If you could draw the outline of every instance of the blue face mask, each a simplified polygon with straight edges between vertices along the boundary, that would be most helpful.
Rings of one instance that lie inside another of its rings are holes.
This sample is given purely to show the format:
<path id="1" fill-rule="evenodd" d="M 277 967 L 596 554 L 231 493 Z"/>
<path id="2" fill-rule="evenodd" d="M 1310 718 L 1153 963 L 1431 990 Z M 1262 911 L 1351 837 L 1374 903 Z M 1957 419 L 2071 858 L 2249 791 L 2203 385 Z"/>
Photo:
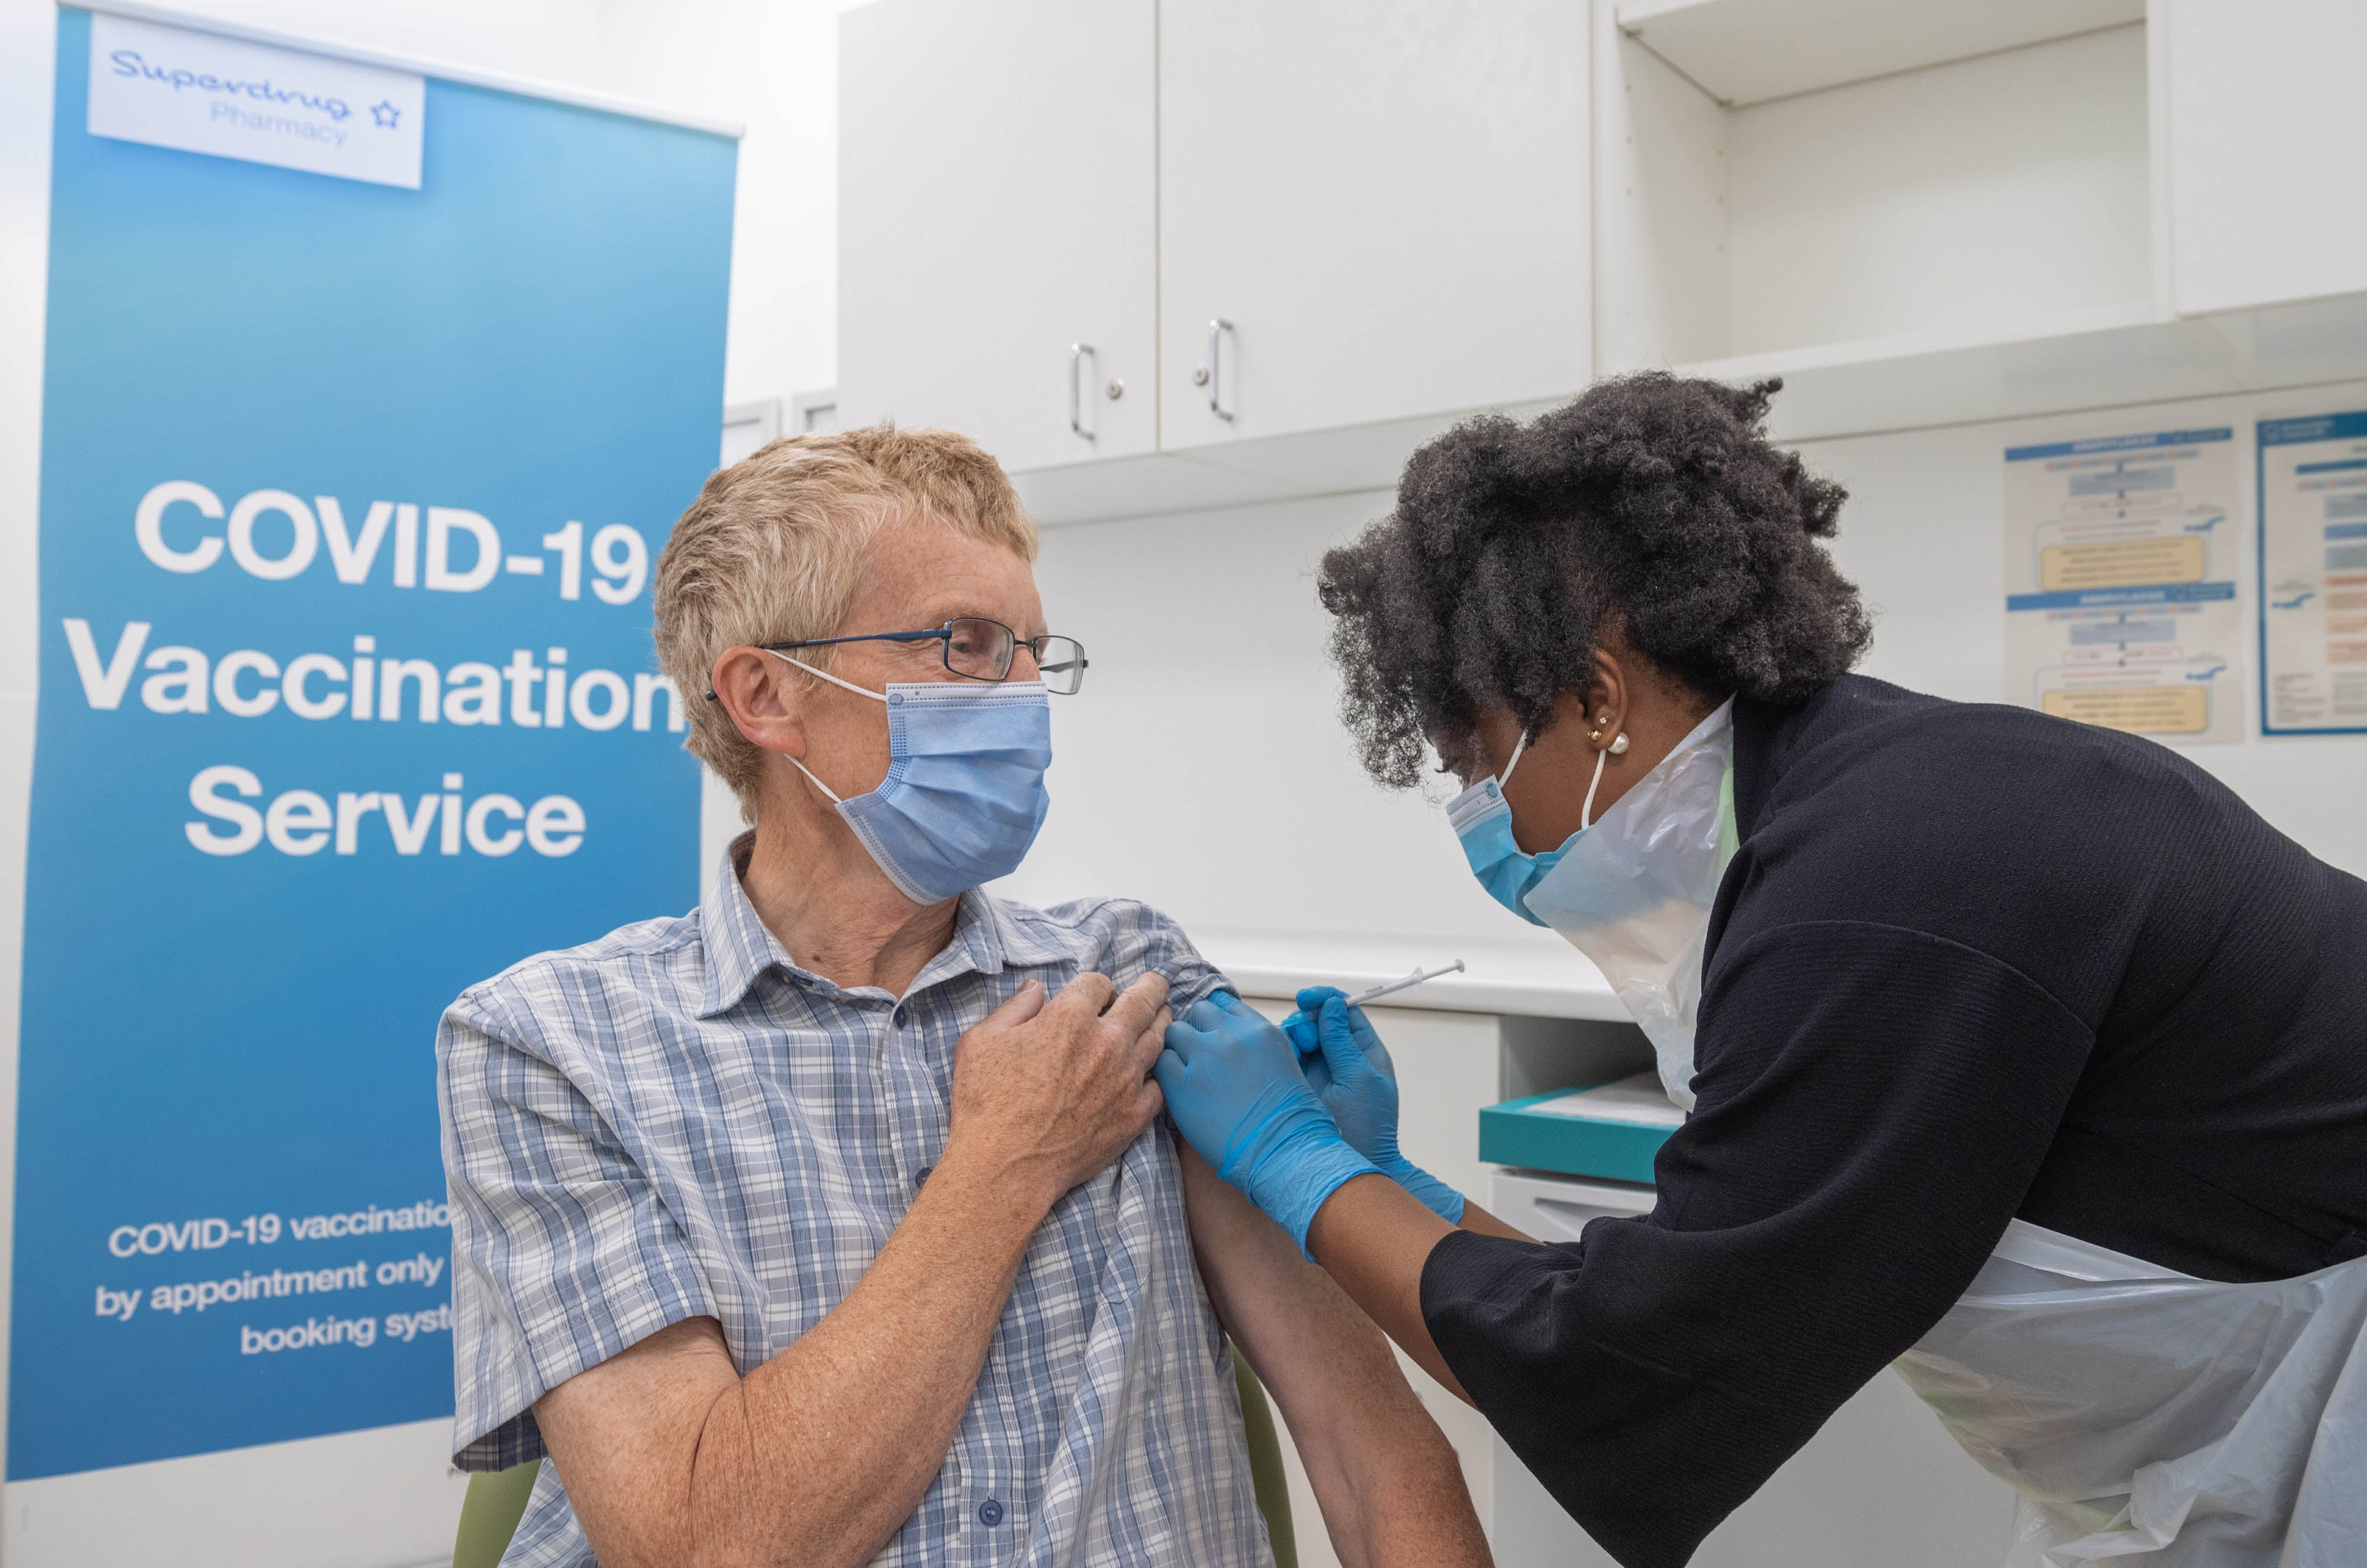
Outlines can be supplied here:
<path id="1" fill-rule="evenodd" d="M 1509 780 L 1526 745 L 1523 736 L 1501 775 L 1485 778 L 1449 802 L 1445 809 L 1474 875 L 1496 901 L 1534 926 L 1547 924 L 1526 907 L 1526 897 L 1556 867 L 1584 831 L 1608 753 L 1598 750 L 1595 771 L 1581 813 L 1581 829 L 1555 850 L 1533 855 L 1519 850 L 1512 833 L 1512 813 L 1502 794 L 1502 784 Z"/>
<path id="2" fill-rule="evenodd" d="M 785 661 L 887 706 L 891 761 L 878 787 L 855 798 L 840 798 L 794 758 L 788 759 L 830 799 L 889 881 L 915 902 L 934 903 L 1013 872 L 1022 863 L 1049 809 L 1044 776 L 1051 760 L 1048 694 L 1042 682 L 893 683 L 877 694 L 776 652 Z"/>

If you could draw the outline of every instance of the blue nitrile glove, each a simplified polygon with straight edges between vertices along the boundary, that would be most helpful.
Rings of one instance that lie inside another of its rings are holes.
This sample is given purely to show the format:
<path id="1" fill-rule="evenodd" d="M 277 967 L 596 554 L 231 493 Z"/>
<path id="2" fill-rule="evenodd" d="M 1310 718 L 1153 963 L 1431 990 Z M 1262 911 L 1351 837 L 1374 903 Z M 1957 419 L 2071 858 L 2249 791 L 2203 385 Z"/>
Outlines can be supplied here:
<path id="1" fill-rule="evenodd" d="M 1399 1092 L 1388 1052 L 1361 1008 L 1349 1008 L 1340 989 L 1319 985 L 1297 992 L 1298 1010 L 1281 1025 L 1300 1053 L 1300 1065 L 1309 1085 L 1332 1115 L 1344 1141 L 1451 1225 L 1459 1223 L 1466 1202 L 1462 1194 L 1406 1159 L 1398 1145 Z"/>
<path id="2" fill-rule="evenodd" d="M 1286 1231 L 1305 1253 L 1308 1229 L 1320 1206 L 1341 1184 L 1376 1168 L 1349 1145 L 1299 1071 L 1297 1050 L 1287 1036 L 1240 999 L 1221 991 L 1195 1005 L 1169 1027 L 1155 1071 L 1174 1125 L 1222 1179 L 1238 1188 Z"/>

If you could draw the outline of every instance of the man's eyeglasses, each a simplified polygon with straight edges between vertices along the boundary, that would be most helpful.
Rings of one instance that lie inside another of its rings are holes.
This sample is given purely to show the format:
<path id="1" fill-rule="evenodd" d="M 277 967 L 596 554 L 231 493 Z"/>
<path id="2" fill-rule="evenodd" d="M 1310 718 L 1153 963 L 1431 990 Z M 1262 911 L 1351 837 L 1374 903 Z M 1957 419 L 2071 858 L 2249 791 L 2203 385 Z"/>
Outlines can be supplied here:
<path id="1" fill-rule="evenodd" d="M 759 647 L 782 653 L 794 649 L 873 640 L 910 643 L 939 640 L 945 667 L 957 676 L 987 682 L 1009 680 L 1016 651 L 1024 647 L 1030 652 L 1048 691 L 1059 694 L 1075 694 L 1089 662 L 1081 645 L 1072 638 L 1052 635 L 1022 639 L 1011 627 L 985 617 L 955 617 L 937 628 L 763 644 Z"/>

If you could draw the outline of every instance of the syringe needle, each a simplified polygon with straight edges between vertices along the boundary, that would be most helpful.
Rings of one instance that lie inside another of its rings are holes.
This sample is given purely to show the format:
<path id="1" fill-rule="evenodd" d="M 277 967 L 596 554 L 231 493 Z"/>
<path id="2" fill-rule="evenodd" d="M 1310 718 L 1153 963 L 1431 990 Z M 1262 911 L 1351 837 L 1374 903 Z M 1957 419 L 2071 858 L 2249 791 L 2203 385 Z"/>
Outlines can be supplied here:
<path id="1" fill-rule="evenodd" d="M 1406 976 L 1371 987 L 1345 998 L 1345 1006 L 1360 1006 L 1446 975 L 1464 971 L 1467 967 L 1465 961 L 1457 959 L 1434 970 L 1425 971 L 1418 968 Z"/>

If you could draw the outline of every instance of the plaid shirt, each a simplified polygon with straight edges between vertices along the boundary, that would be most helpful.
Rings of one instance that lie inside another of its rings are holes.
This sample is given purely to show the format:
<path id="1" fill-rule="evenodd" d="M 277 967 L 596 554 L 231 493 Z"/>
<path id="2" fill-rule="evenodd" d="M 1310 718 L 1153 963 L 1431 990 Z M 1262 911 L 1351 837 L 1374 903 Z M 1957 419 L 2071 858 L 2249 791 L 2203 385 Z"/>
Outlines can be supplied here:
<path id="1" fill-rule="evenodd" d="M 674 1322 L 713 1315 L 742 1375 L 777 1355 L 841 1303 L 904 1215 L 946 1142 L 955 1041 L 1032 977 L 1054 993 L 1082 971 L 1167 976 L 1178 1011 L 1223 983 L 1167 918 L 1131 901 L 1082 901 L 1039 912 L 974 891 L 963 897 L 954 936 L 900 998 L 878 987 L 843 988 L 794 964 L 754 912 L 730 866 L 697 912 L 628 926 L 585 947 L 536 956 L 465 992 L 446 1013 L 436 1042 L 445 1152 L 453 1207 L 457 1464 L 467 1471 L 504 1468 L 545 1454 L 530 1407 L 543 1393 Z M 878 1559 L 880 1564 L 1266 1564 L 1271 1559 L 1253 1494 L 1226 1345 L 1194 1265 L 1172 1135 L 1161 1124 L 1054 1207 L 1031 1242 L 941 1472 Z M 505 1564 L 574 1568 L 595 1561 L 551 1465 L 545 1463 Z"/>

